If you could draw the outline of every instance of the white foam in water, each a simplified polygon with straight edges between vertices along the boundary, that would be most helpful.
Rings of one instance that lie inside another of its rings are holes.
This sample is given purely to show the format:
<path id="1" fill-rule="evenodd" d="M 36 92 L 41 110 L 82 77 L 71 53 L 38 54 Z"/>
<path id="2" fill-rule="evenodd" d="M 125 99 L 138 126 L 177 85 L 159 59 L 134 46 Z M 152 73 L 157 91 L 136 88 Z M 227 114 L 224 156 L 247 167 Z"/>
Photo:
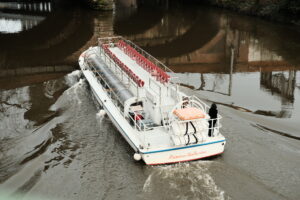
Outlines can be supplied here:
<path id="1" fill-rule="evenodd" d="M 2 102 L 0 105 L 0 139 L 6 137 L 14 137 L 14 135 L 22 133 L 29 128 L 33 124 L 29 120 L 25 119 L 24 114 L 29 110 L 31 106 L 30 95 L 30 88 L 28 86 L 9 90 L 0 91 L 0 101 Z"/>
<path id="2" fill-rule="evenodd" d="M 83 84 L 83 79 L 80 79 L 78 83 L 77 83 L 73 86 L 74 90 L 77 100 L 78 104 L 81 104 L 82 102 L 79 97 L 78 94 L 79 96 L 79 91 L 78 93 L 79 88 L 81 88 Z"/>
<path id="3" fill-rule="evenodd" d="M 151 188 L 150 186 L 151 182 L 152 174 L 150 174 L 146 180 L 143 186 L 143 191 L 146 192 L 150 192 Z"/>
<path id="4" fill-rule="evenodd" d="M 80 70 L 76 70 L 66 75 L 65 78 L 66 84 L 71 87 L 72 86 L 76 83 L 77 83 L 80 78 L 80 77 L 82 73 Z"/>
<path id="5" fill-rule="evenodd" d="M 101 117 L 105 116 L 106 112 L 105 110 L 101 109 L 96 115 L 98 116 L 96 117 Z"/>
<path id="6" fill-rule="evenodd" d="M 44 87 L 44 94 L 47 98 L 52 99 L 54 94 L 58 91 L 64 88 L 65 84 L 66 83 L 61 83 L 63 82 L 59 79 L 54 79 L 56 80 L 52 80 L 46 81 L 43 83 Z"/>
<path id="7" fill-rule="evenodd" d="M 300 87 L 300 72 L 298 71 L 297 70 L 296 77 L 296 86 L 299 87 Z"/>
<path id="8" fill-rule="evenodd" d="M 75 99 L 76 104 L 80 105 L 82 102 L 80 97 L 79 96 L 82 91 L 81 88 L 84 87 L 84 80 L 82 79 L 78 80 L 80 81 L 76 80 L 78 81 L 72 85 L 66 90 L 64 92 L 58 99 L 50 108 L 50 110 L 55 111 L 59 110 L 58 109 L 58 108 L 62 108 L 66 106 L 69 106 L 73 104 Z"/>
<path id="9" fill-rule="evenodd" d="M 100 109 L 98 113 L 96 113 L 96 117 L 100 122 L 101 124 L 106 114 L 106 111 L 102 109 L 101 110 Z"/>
<path id="10" fill-rule="evenodd" d="M 75 94 L 77 93 L 76 88 L 80 86 L 83 83 L 81 82 L 80 81 L 81 72 L 80 70 L 76 70 L 70 73 L 65 76 L 65 81 L 66 83 L 69 87 L 71 87 L 64 91 L 63 95 L 61 95 L 55 103 L 55 104 L 52 105 L 49 110 L 56 111 L 64 105 L 65 105 L 65 101 L 68 101 L 74 97 L 74 93 L 70 94 L 70 91 L 74 89 L 75 87 Z M 70 97 L 72 98 L 65 98 L 66 95 Z M 79 98 L 76 95 L 77 99 Z M 80 99 L 79 102 L 81 102 Z"/>
<path id="11" fill-rule="evenodd" d="M 218 187 L 213 179 L 210 174 L 209 167 L 212 161 L 198 161 L 200 162 L 186 163 L 179 163 L 174 165 L 160 166 L 156 166 L 152 168 L 152 173 L 148 177 L 145 182 L 143 188 L 143 193 L 149 193 L 153 194 L 168 191 L 168 194 L 166 194 L 171 200 L 172 198 L 179 199 L 210 199 L 221 200 L 225 199 L 225 192 Z"/>

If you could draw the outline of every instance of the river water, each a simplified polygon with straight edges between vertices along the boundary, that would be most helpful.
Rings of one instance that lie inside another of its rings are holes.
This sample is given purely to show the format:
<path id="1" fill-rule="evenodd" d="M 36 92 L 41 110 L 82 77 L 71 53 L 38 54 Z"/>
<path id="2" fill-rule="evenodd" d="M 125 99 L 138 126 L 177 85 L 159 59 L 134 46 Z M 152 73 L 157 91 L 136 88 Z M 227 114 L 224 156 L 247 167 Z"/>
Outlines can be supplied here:
<path id="1" fill-rule="evenodd" d="M 118 0 L 114 12 L 94 12 L 69 2 L 60 1 L 0 2 L 0 195 L 0 199 L 203 199 L 291 199 L 295 200 L 300 198 L 300 128 L 299 124 L 300 114 L 300 28 L 269 22 L 260 19 L 239 15 L 228 11 L 192 4 L 184 4 L 174 1 L 150 1 Z M 97 37 L 121 35 L 135 42 L 165 63 L 176 72 L 173 75 L 186 93 L 196 95 L 208 103 L 216 102 L 223 119 L 222 133 L 227 138 L 227 146 L 224 154 L 215 158 L 179 164 L 158 166 L 146 166 L 143 162 L 134 162 L 132 149 L 120 135 L 107 116 L 103 116 L 78 68 L 77 59 L 81 51 L 97 43 Z"/>

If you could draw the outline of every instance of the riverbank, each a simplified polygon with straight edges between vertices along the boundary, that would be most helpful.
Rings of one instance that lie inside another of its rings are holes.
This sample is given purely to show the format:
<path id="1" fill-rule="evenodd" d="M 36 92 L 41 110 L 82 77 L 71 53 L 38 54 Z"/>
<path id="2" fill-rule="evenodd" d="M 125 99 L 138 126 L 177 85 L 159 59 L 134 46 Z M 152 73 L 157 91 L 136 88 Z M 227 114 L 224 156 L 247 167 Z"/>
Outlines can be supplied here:
<path id="1" fill-rule="evenodd" d="M 240 13 L 256 16 L 266 19 L 286 23 L 290 23 L 300 25 L 300 2 L 296 0 L 253 0 L 243 1 L 245 0 L 206 0 L 207 3 L 211 5 L 236 11 Z"/>

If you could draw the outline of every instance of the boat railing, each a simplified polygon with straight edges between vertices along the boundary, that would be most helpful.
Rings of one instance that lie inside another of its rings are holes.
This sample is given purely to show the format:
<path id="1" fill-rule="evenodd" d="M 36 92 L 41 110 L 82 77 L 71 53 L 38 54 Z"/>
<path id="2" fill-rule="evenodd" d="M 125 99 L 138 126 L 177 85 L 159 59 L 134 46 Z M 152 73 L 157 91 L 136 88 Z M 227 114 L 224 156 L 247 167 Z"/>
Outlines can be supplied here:
<path id="1" fill-rule="evenodd" d="M 143 56 L 152 62 L 157 66 L 163 70 L 168 73 L 174 73 L 174 71 L 172 70 L 160 61 L 141 48 L 137 45 L 131 41 L 124 38 L 120 36 L 114 36 L 116 37 L 111 37 L 99 38 L 98 41 L 98 46 L 100 46 L 103 44 L 115 44 L 121 40 L 125 41 L 128 44 L 137 51 Z M 171 80 L 177 77 L 170 77 Z"/>
<path id="2" fill-rule="evenodd" d="M 84 65 L 85 69 L 89 69 L 93 74 L 95 77 L 97 81 L 103 88 L 107 93 L 109 97 L 120 112 L 123 116 L 124 114 L 124 112 L 122 108 L 124 108 L 124 104 L 123 103 L 120 99 L 118 95 L 114 92 L 114 89 L 110 87 L 110 86 L 105 79 L 101 74 L 97 68 L 93 65 L 87 64 L 89 63 L 88 56 L 95 54 L 96 56 L 98 55 L 94 52 L 90 52 L 85 55 L 86 61 L 85 59 Z"/>
<path id="3" fill-rule="evenodd" d="M 114 103 L 116 105 L 117 105 L 121 104 L 120 105 L 124 106 L 124 105 L 118 96 L 114 91 L 114 89 L 110 87 L 110 86 L 105 80 L 99 72 L 94 66 L 89 66 L 90 69 L 93 73 L 96 78 L 97 82 L 101 85 L 103 86 L 103 88 L 107 93 L 110 98 Z M 117 100 L 117 102 L 114 101 Z M 123 112 L 123 111 L 121 112 L 122 114 Z M 118 107 L 120 106 L 116 106 Z M 121 109 L 119 110 L 121 111 Z"/>
<path id="4" fill-rule="evenodd" d="M 208 113 L 209 107 L 209 106 L 197 97 L 194 95 L 192 96 L 190 96 L 189 99 L 191 103 L 192 106 L 199 107 L 200 104 L 202 109 L 205 113 Z"/>
<path id="5" fill-rule="evenodd" d="M 113 36 L 115 37 L 110 37 L 98 38 L 98 46 L 102 46 L 100 45 L 104 44 L 117 43 L 118 41 L 123 40 L 124 40 L 124 38 L 120 36 Z"/>
<path id="6" fill-rule="evenodd" d="M 124 76 L 129 80 L 132 82 L 131 83 L 137 87 L 138 85 L 130 78 L 128 74 L 123 71 L 120 66 L 118 66 L 114 60 L 109 56 L 106 54 L 102 47 L 100 47 L 100 55 L 103 56 L 104 57 L 104 61 L 110 61 L 105 63 L 109 63 L 109 65 L 107 65 L 112 71 L 116 72 L 118 71 L 121 75 L 122 80 Z M 98 55 L 96 56 L 100 58 L 101 60 L 102 58 Z"/>
<path id="7" fill-rule="evenodd" d="M 100 56 L 97 54 L 95 55 L 101 59 L 103 58 L 99 57 L 102 56 L 104 57 L 104 61 L 109 64 L 106 65 L 112 70 L 112 71 L 116 73 L 116 72 L 120 73 L 120 77 L 122 81 L 124 81 L 124 77 L 128 82 L 127 88 L 128 87 L 133 87 L 135 92 L 136 92 L 137 97 L 139 98 L 139 85 L 122 69 L 121 68 L 109 55 L 107 55 L 102 47 L 103 46 L 99 46 L 100 50 Z"/>
<path id="8" fill-rule="evenodd" d="M 173 73 L 174 73 L 174 72 L 160 61 L 145 51 L 137 45 L 130 41 L 131 40 L 122 39 L 125 41 L 133 48 L 137 51 L 147 59 L 154 63 L 157 66 L 166 72 Z"/>
<path id="9" fill-rule="evenodd" d="M 201 130 L 201 132 L 203 132 L 207 131 L 208 134 L 210 129 L 212 134 L 212 135 L 217 136 L 221 133 L 219 131 L 222 126 L 222 124 L 220 122 L 221 118 L 222 119 L 221 115 L 218 114 L 217 118 L 212 119 L 208 118 L 195 119 L 191 120 L 177 120 L 176 122 L 180 124 L 185 124 L 191 122 L 193 122 L 192 123 L 197 121 L 198 123 L 199 121 L 203 122 L 203 121 L 208 123 L 208 126 L 203 126 Z M 171 132 L 171 127 L 170 130 Z"/>
<path id="10" fill-rule="evenodd" d="M 194 107 L 200 109 L 206 115 L 207 115 L 209 107 L 202 101 L 197 97 L 193 95 L 188 97 L 184 100 L 181 101 L 174 106 L 173 107 L 169 113 L 169 119 L 171 120 L 175 118 L 175 114 L 174 116 L 173 113 L 176 109 L 181 109 L 187 107 L 185 106 Z"/>
<path id="11" fill-rule="evenodd" d="M 158 67 L 165 71 L 167 74 L 168 72 L 170 77 L 169 80 L 170 80 L 167 84 L 174 87 L 176 94 L 179 90 L 179 84 L 173 81 L 175 79 L 179 77 L 170 76 L 170 74 L 175 74 L 174 71 L 169 68 L 164 64 L 160 61 L 145 51 L 137 45 L 135 44 L 131 41 L 124 38 L 120 36 L 116 36 L 112 37 L 98 38 L 98 47 L 99 45 L 100 49 L 103 44 L 115 45 L 120 41 L 124 41 L 137 51 L 143 56 L 147 59 L 151 61 L 153 63 Z"/>
<path id="12" fill-rule="evenodd" d="M 124 115 L 124 112 L 122 108 L 124 108 L 124 105 L 118 96 L 110 86 L 105 80 L 97 68 L 95 68 L 95 66 L 86 64 L 90 61 L 88 61 L 88 57 L 91 55 L 99 56 L 96 52 L 92 51 L 87 53 L 86 52 L 85 58 L 87 58 L 84 63 L 84 68 L 87 69 L 88 69 L 93 72 L 93 74 L 96 78 L 97 82 L 101 85 L 102 85 L 103 89 L 106 90 L 107 94 L 121 114 Z M 149 127 L 141 120 L 134 120 L 129 114 L 128 116 L 128 120 L 132 122 L 133 122 L 133 126 L 135 130 L 142 131 L 146 131 L 151 130 L 156 127 Z M 107 56 L 107 59 L 111 59 L 105 53 L 104 56 Z M 119 66 L 114 66 L 117 67 Z"/>
<path id="13" fill-rule="evenodd" d="M 98 41 L 99 46 L 101 46 L 103 44 L 116 43 L 120 41 L 121 40 L 125 41 L 127 43 L 133 48 L 141 54 L 146 58 L 151 61 L 159 67 L 166 72 L 174 73 L 174 72 L 160 61 L 145 51 L 137 45 L 130 41 L 131 40 L 126 40 L 126 39 L 120 36 L 114 36 L 116 37 L 111 37 L 99 38 Z"/>
<path id="14" fill-rule="evenodd" d="M 143 120 L 136 120 L 133 118 L 137 116 L 132 117 L 131 115 L 128 115 L 129 122 L 132 122 L 133 124 L 134 129 L 135 129 L 139 131 L 146 131 L 154 129 L 152 127 L 148 127 L 147 124 L 144 123 Z"/>
<path id="15" fill-rule="evenodd" d="M 220 122 L 221 116 L 222 115 L 217 115 L 219 116 L 215 119 L 210 119 L 210 117 L 208 114 L 209 106 L 197 97 L 193 95 L 182 101 L 173 107 L 169 113 L 168 119 L 169 121 L 166 126 L 168 128 L 169 132 L 171 131 L 171 127 L 173 123 L 184 123 L 191 122 L 199 120 L 203 120 L 209 122 L 207 123 L 211 123 L 215 124 L 214 128 L 218 130 L 221 126 Z M 181 120 L 179 119 L 173 114 L 176 109 L 184 108 L 184 107 L 188 105 L 190 107 L 194 107 L 200 109 L 205 115 L 205 117 L 201 119 L 187 120 Z"/>

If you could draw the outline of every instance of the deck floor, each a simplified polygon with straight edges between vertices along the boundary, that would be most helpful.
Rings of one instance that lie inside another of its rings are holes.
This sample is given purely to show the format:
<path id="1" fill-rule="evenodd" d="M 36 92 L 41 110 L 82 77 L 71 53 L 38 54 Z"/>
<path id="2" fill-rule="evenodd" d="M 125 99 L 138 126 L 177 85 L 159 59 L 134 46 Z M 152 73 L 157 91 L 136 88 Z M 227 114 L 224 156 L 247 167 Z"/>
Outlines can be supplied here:
<path id="1" fill-rule="evenodd" d="M 166 131 L 163 127 L 159 127 L 161 128 L 156 128 L 153 130 L 151 130 L 143 132 L 139 132 L 141 141 L 147 141 L 147 145 L 148 143 L 150 144 L 149 147 L 150 149 L 154 149 L 162 147 L 167 148 L 172 146 L 170 137 Z"/>
<path id="2" fill-rule="evenodd" d="M 135 60 L 134 60 L 119 48 L 117 47 L 112 47 L 111 46 L 110 51 L 117 56 L 117 58 L 121 61 L 129 68 L 140 78 L 145 82 L 144 86 L 145 90 L 151 90 L 155 93 L 157 93 L 157 91 L 153 91 L 149 85 L 149 79 L 155 81 L 160 88 L 161 88 L 162 94 L 168 94 L 167 93 L 167 86 L 156 81 L 154 77 L 152 77 L 150 73 L 137 64 Z M 145 145 L 151 149 L 153 149 L 161 147 L 167 148 L 165 147 L 171 147 L 172 143 L 171 139 L 169 135 L 164 128 L 165 127 L 161 127 L 159 128 L 155 128 L 155 129 L 143 132 L 138 132 L 139 138 L 140 136 L 141 141 L 147 141 Z M 164 95 L 163 95 L 162 102 L 163 105 L 171 105 L 175 104 L 175 100 L 170 97 L 172 96 Z M 150 145 L 148 146 L 148 142 Z"/>
<path id="3" fill-rule="evenodd" d="M 140 78 L 145 82 L 144 88 L 146 88 L 146 90 L 150 90 L 150 89 L 155 93 L 157 94 L 158 91 L 153 91 L 156 89 L 151 89 L 151 87 L 149 85 L 149 79 L 151 80 L 155 80 L 154 77 L 152 77 L 150 73 L 137 64 L 135 60 L 134 60 L 126 54 L 120 48 L 116 47 L 112 47 L 111 49 L 110 47 L 110 51 L 117 56 L 117 58 L 121 61 L 129 68 Z M 165 105 L 171 105 L 175 103 L 175 100 L 169 96 L 167 95 L 163 95 L 162 101 L 163 100 L 162 104 Z M 155 81 L 159 86 L 161 89 L 162 94 L 167 94 L 167 86 L 156 81 Z"/>

